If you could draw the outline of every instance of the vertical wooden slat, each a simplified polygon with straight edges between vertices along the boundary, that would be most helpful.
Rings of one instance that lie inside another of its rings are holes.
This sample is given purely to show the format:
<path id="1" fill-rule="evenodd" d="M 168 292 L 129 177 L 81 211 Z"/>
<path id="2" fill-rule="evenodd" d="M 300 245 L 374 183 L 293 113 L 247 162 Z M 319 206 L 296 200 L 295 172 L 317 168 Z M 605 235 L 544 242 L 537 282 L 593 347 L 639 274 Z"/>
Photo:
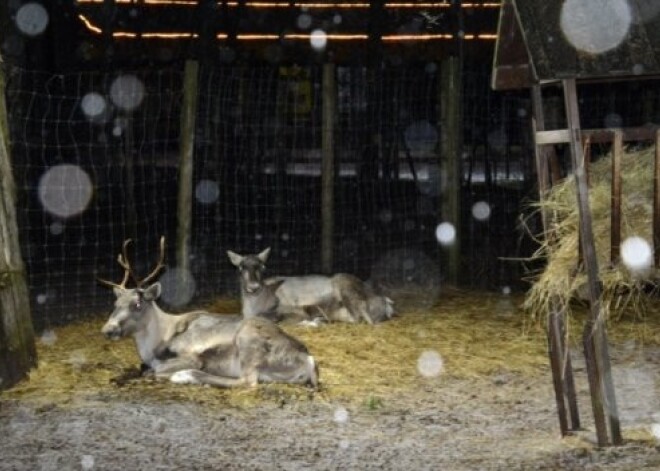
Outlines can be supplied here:
<path id="1" fill-rule="evenodd" d="M 580 422 L 572 370 L 568 348 L 565 342 L 564 312 L 555 299 L 551 304 L 551 311 L 548 315 L 547 333 L 548 337 L 548 352 L 553 380 L 553 384 L 560 428 L 562 436 L 568 435 L 569 430 L 566 404 L 567 400 L 571 416 L 571 425 L 574 430 L 580 427 Z M 540 201 L 547 197 L 547 193 L 551 187 L 549 164 L 555 155 L 550 147 L 535 145 L 536 166 Z M 532 99 L 533 111 L 532 126 L 535 142 L 537 131 L 545 131 L 545 120 L 543 107 L 541 87 L 537 85 L 532 88 Z M 541 215 L 545 236 L 551 244 L 555 235 L 549 231 L 550 217 L 546 210 L 542 210 Z"/>
<path id="2" fill-rule="evenodd" d="M 126 221 L 125 228 L 124 239 L 130 238 L 134 240 L 138 237 L 137 230 L 138 223 L 137 204 L 135 194 L 135 177 L 134 146 L 134 120 L 133 113 L 129 111 L 124 114 L 125 121 L 126 125 L 122 132 L 123 144 L 121 148 L 123 165 L 124 187 L 123 191 L 124 201 L 124 216 Z"/>
<path id="3" fill-rule="evenodd" d="M 333 268 L 334 238 L 334 194 L 335 162 L 334 139 L 336 116 L 336 89 L 335 64 L 327 63 L 323 65 L 322 90 L 322 155 L 321 178 L 322 193 L 321 216 L 322 220 L 321 235 L 321 265 L 323 273 L 331 273 Z"/>
<path id="4" fill-rule="evenodd" d="M 598 443 L 602 446 L 610 444 L 605 418 L 609 418 L 612 440 L 615 444 L 621 442 L 618 414 L 612 379 L 607 338 L 600 304 L 601 290 L 592 226 L 592 222 L 584 156 L 582 147 L 578 106 L 575 79 L 563 79 L 563 84 L 567 122 L 570 135 L 570 147 L 573 171 L 576 183 L 581 235 L 581 245 L 583 249 L 584 263 L 588 278 L 588 289 L 590 304 L 590 318 L 585 327 L 585 336 L 589 350 L 584 353 L 592 356 L 593 362 L 588 369 Z"/>
<path id="5" fill-rule="evenodd" d="M 197 62 L 189 60 L 184 65 L 183 101 L 180 122 L 180 144 L 177 219 L 177 235 L 176 258 L 179 278 L 176 285 L 183 288 L 189 286 L 190 242 L 192 226 L 192 212 L 193 164 L 197 107 L 198 74 L 199 66 Z"/>
<path id="6" fill-rule="evenodd" d="M 655 154 L 654 177 L 654 195 L 653 218 L 653 230 L 654 252 L 655 268 L 660 267 L 660 129 L 656 131 L 655 140 Z"/>
<path id="7" fill-rule="evenodd" d="M 556 153 L 553 148 L 550 151 L 549 159 L 548 157 L 550 168 L 550 181 L 552 185 L 554 185 L 561 181 L 562 177 L 561 167 L 560 167 L 558 158 Z"/>
<path id="8" fill-rule="evenodd" d="M 584 138 L 583 143 L 584 164 L 587 186 L 590 186 L 590 178 L 589 174 L 591 161 L 591 136 L 587 134 Z"/>
<path id="9" fill-rule="evenodd" d="M 566 397 L 568 403 L 571 420 L 571 429 L 575 431 L 579 430 L 581 427 L 577 398 L 577 393 L 574 379 L 571 356 L 566 341 L 566 332 L 564 320 L 565 316 L 562 311 L 561 324 L 558 326 L 561 333 L 563 358 L 562 357 L 564 363 L 563 370 Z"/>
<path id="10" fill-rule="evenodd" d="M 602 447 L 610 444 L 606 424 L 604 399 L 601 386 L 601 378 L 596 357 L 596 346 L 594 340 L 594 323 L 590 319 L 585 325 L 583 331 L 583 346 L 588 380 L 591 396 L 592 408 L 596 430 L 598 445 Z"/>
<path id="11" fill-rule="evenodd" d="M 443 177 L 442 181 L 444 185 L 440 190 L 440 216 L 443 221 L 451 223 L 455 227 L 456 234 L 453 244 L 442 248 L 442 264 L 447 282 L 454 285 L 458 284 L 461 267 L 461 167 L 461 151 L 463 132 L 461 114 L 462 87 L 461 62 L 459 57 L 449 56 L 441 63 L 440 84 L 439 90 L 441 139 L 440 144 L 440 173 Z"/>
<path id="12" fill-rule="evenodd" d="M 623 132 L 618 128 L 614 133 L 613 153 L 611 175 L 611 211 L 610 258 L 613 265 L 618 262 L 620 253 L 621 233 L 621 193 L 622 189 L 621 178 L 621 162 L 623 150 Z"/>

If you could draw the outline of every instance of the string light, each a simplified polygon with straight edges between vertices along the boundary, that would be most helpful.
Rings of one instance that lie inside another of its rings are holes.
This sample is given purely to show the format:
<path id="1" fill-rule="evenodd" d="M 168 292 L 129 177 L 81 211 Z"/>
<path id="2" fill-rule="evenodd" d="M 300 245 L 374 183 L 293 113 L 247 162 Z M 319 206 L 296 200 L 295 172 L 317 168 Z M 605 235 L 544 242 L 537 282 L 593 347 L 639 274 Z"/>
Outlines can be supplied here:
<path id="1" fill-rule="evenodd" d="M 186 32 L 144 32 L 140 33 L 130 32 L 113 32 L 112 36 L 116 38 L 125 38 L 132 39 L 136 38 L 147 39 L 172 39 L 199 38 L 198 34 Z M 451 34 L 408 34 L 402 35 L 398 34 L 396 35 L 383 35 L 380 39 L 384 42 L 405 42 L 416 41 L 449 40 L 455 37 Z M 312 35 L 308 34 L 302 34 L 294 33 L 281 35 L 275 34 L 255 34 L 243 33 L 236 36 L 237 40 L 244 40 L 248 41 L 257 40 L 277 40 L 281 38 L 289 40 L 302 40 L 309 41 Z M 343 41 L 361 41 L 370 39 L 367 34 L 346 34 L 332 33 L 326 35 L 328 40 Z M 79 13 L 78 17 L 89 31 L 98 34 L 102 34 L 103 30 L 91 22 L 88 18 Z M 498 36 L 494 34 L 466 34 L 463 39 L 470 40 L 480 39 L 487 40 L 494 40 Z M 220 40 L 228 39 L 229 35 L 225 33 L 217 33 L 216 38 Z M 97 1 L 95 0 L 85 0 L 88 1 Z"/>
<path id="2" fill-rule="evenodd" d="M 329 2 L 325 3 L 317 2 L 284 2 L 246 1 L 243 6 L 251 8 L 289 8 L 293 7 L 297 8 L 320 9 L 365 9 L 370 8 L 370 2 L 354 2 L 350 3 L 338 2 Z M 116 4 L 148 5 L 157 6 L 198 6 L 197 1 L 193 0 L 115 0 Z M 384 4 L 384 9 L 406 9 L 410 8 L 419 9 L 439 9 L 452 7 L 451 3 L 445 2 L 426 2 L 422 3 L 408 2 L 393 2 Z M 474 2 L 472 3 L 462 3 L 460 7 L 468 9 L 484 9 L 499 8 L 501 4 L 497 2 L 478 3 Z M 105 0 L 77 0 L 77 4 L 81 5 L 88 4 L 102 4 Z M 229 1 L 225 4 L 230 7 L 239 7 L 239 1 Z M 223 2 L 219 1 L 216 3 L 221 6 Z"/>

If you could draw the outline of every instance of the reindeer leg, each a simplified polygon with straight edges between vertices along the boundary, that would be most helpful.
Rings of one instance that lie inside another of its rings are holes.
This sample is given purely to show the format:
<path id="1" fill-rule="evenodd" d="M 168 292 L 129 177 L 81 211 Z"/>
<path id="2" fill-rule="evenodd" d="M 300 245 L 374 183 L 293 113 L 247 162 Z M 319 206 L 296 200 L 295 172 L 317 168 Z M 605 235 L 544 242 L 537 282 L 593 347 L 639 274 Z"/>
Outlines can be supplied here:
<path id="1" fill-rule="evenodd" d="M 202 368 L 202 362 L 198 357 L 186 356 L 180 356 L 172 358 L 163 361 L 153 368 L 154 376 L 158 379 L 170 379 L 174 373 L 184 370 L 196 370 Z"/>
<path id="2" fill-rule="evenodd" d="M 334 276 L 332 281 L 336 299 L 345 307 L 356 322 L 362 319 L 369 324 L 375 324 L 369 313 L 368 298 L 368 294 L 362 281 L 352 276 L 343 274 L 339 274 Z"/>
<path id="3" fill-rule="evenodd" d="M 346 307 L 354 318 L 358 321 L 361 317 L 367 324 L 373 325 L 374 321 L 369 314 L 368 310 L 368 306 L 367 302 L 361 299 L 357 300 L 353 299 L 349 296 L 345 296 L 343 300 Z"/>
<path id="4" fill-rule="evenodd" d="M 241 386 L 245 384 L 244 380 L 240 379 L 218 376 L 196 369 L 184 369 L 176 372 L 169 377 L 170 381 L 179 384 L 204 384 L 219 387 L 223 387 L 227 388 L 232 387 Z"/>
<path id="5" fill-rule="evenodd" d="M 252 387 L 256 387 L 259 382 L 259 372 L 257 366 L 251 365 L 244 369 L 241 376 L 241 381 L 246 385 Z"/>

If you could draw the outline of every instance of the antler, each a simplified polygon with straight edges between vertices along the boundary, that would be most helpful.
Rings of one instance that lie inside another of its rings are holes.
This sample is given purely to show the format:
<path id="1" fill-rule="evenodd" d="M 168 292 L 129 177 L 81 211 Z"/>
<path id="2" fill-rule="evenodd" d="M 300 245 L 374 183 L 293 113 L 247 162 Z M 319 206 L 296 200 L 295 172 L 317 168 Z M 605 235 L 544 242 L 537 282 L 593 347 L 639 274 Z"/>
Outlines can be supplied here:
<path id="1" fill-rule="evenodd" d="M 140 281 L 136 281 L 138 287 L 142 286 L 146 283 L 151 280 L 165 267 L 164 263 L 165 249 L 165 237 L 161 235 L 160 242 L 160 254 L 158 262 L 156 266 L 149 275 L 148 275 Z"/>
<path id="2" fill-rule="evenodd" d="M 126 284 L 129 278 L 132 278 L 138 288 L 142 287 L 146 283 L 151 280 L 165 267 L 164 263 L 165 249 L 165 237 L 161 235 L 160 242 L 160 254 L 158 262 L 156 266 L 151 273 L 141 280 L 136 277 L 131 267 L 127 253 L 127 247 L 133 241 L 130 239 L 126 239 L 123 244 L 122 251 L 117 257 L 117 261 L 124 270 L 124 276 L 122 282 L 119 284 L 103 279 L 97 278 L 99 282 L 114 288 L 126 289 Z"/>
<path id="3" fill-rule="evenodd" d="M 129 238 L 124 241 L 122 248 L 122 252 L 118 255 L 117 260 L 119 264 L 124 270 L 124 276 L 122 282 L 119 284 L 103 279 L 97 278 L 98 281 L 108 286 L 122 289 L 126 289 L 126 284 L 130 275 L 135 281 L 135 277 L 128 261 L 127 250 L 128 245 L 133 241 Z"/>

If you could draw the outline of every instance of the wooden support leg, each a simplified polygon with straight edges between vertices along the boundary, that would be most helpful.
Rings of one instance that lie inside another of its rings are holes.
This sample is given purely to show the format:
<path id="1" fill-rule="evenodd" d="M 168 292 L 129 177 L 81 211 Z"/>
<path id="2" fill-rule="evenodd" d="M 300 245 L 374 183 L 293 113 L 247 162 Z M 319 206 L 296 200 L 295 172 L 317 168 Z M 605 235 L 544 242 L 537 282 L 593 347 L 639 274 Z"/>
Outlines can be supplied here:
<path id="1" fill-rule="evenodd" d="M 565 352 L 564 365 L 564 379 L 567 398 L 571 420 L 571 430 L 579 430 L 581 426 L 577 401 L 577 396 L 573 373 L 572 363 L 570 355 L 570 352 L 567 347 L 563 347 Z M 564 329 L 563 320 L 563 315 L 562 318 L 562 329 Z"/>
<path id="2" fill-rule="evenodd" d="M 660 267 L 660 130 L 658 130 L 655 137 L 654 170 L 653 222 L 654 259 L 655 265 L 656 268 Z"/>
<path id="3" fill-rule="evenodd" d="M 565 437 L 571 429 L 576 430 L 580 428 L 580 424 L 578 408 L 569 349 L 565 341 L 564 313 L 557 302 L 553 302 L 548 318 L 548 351 L 553 379 L 553 383 L 561 434 Z M 540 199 L 544 199 L 551 186 L 551 168 L 554 160 L 556 166 L 556 156 L 553 150 L 547 147 L 536 145 L 535 149 L 536 153 L 536 166 Z M 532 99 L 534 115 L 533 124 L 534 136 L 536 140 L 536 132 L 545 130 L 545 121 L 543 112 L 541 90 L 539 85 L 532 88 Z M 553 236 L 549 228 L 551 216 L 544 211 L 541 216 L 545 237 L 552 238 Z M 569 429 L 567 414 L 566 401 L 571 415 L 571 426 Z"/>
<path id="4" fill-rule="evenodd" d="M 581 245 L 583 250 L 584 264 L 588 277 L 590 308 L 590 319 L 584 331 L 585 350 L 592 402 L 596 424 L 598 443 L 602 446 L 621 443 L 619 421 L 612 379 L 608 345 L 600 303 L 601 291 L 593 233 L 587 181 L 582 146 L 575 79 L 564 79 L 563 83 L 568 127 L 569 131 L 573 173 L 576 182 L 578 206 L 580 217 Z M 612 442 L 609 440 L 605 418 L 609 419 Z"/>
<path id="5" fill-rule="evenodd" d="M 594 339 L 593 323 L 588 321 L 584 328 L 583 335 L 584 354 L 585 356 L 588 379 L 591 393 L 591 397 L 592 407 L 597 436 L 597 441 L 599 446 L 607 446 L 609 443 L 605 418 L 605 409 L 602 391 L 596 358 L 596 349 Z"/>
<path id="6" fill-rule="evenodd" d="M 580 420 L 570 352 L 565 340 L 566 334 L 564 320 L 565 313 L 558 308 L 553 308 L 548 318 L 549 353 L 558 412 L 561 432 L 564 437 L 570 431 L 580 430 Z M 567 418 L 566 403 L 570 414 L 571 422 L 569 428 Z"/>
<path id="7" fill-rule="evenodd" d="M 564 384 L 562 371 L 563 367 L 562 334 L 560 327 L 562 312 L 551 312 L 548 317 L 548 339 L 549 355 L 558 415 L 561 435 L 566 436 L 569 430 L 565 400 L 566 395 Z"/>

